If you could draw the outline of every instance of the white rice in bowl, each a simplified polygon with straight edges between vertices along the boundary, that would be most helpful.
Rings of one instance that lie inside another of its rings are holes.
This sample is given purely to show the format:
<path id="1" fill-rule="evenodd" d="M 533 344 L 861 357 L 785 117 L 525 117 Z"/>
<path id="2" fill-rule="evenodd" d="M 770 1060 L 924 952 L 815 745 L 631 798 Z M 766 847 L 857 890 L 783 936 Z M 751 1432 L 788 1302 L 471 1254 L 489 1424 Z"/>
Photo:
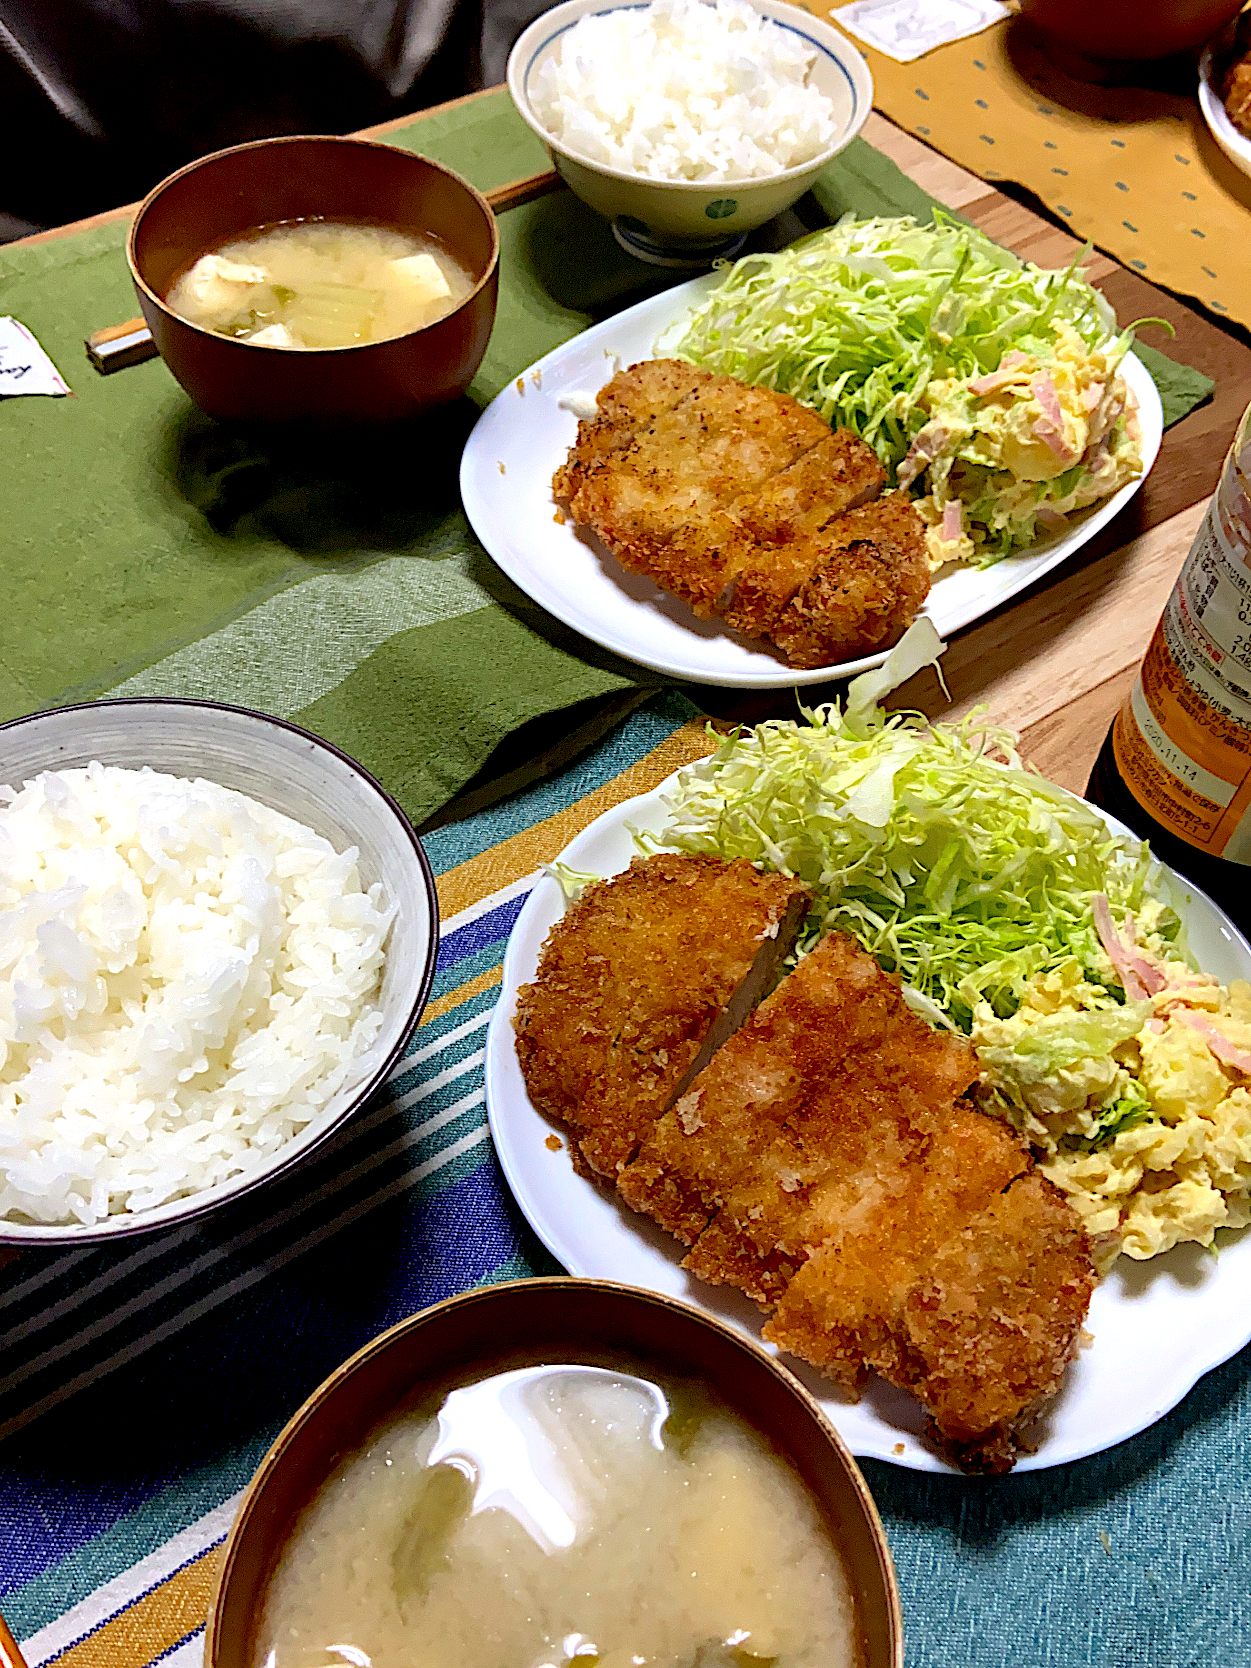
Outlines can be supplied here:
<path id="1" fill-rule="evenodd" d="M 362 888 L 355 847 L 338 854 L 324 837 L 241 793 L 206 781 L 91 764 L 86 768 L 44 773 L 18 791 L 0 787 L 0 1216 L 32 1224 L 94 1224 L 111 1215 L 144 1211 L 254 1169 L 284 1145 L 330 1101 L 382 1026 L 378 1001 L 385 942 L 395 911 L 378 886 Z"/>
<path id="2" fill-rule="evenodd" d="M 591 161 L 654 179 L 728 182 L 766 177 L 813 160 L 836 139 L 839 127 L 834 104 L 808 80 L 817 55 L 798 34 L 762 16 L 743 0 L 655 0 L 649 6 L 585 16 L 561 36 L 558 48 L 537 67 L 527 89 L 534 112 L 556 141 Z"/>

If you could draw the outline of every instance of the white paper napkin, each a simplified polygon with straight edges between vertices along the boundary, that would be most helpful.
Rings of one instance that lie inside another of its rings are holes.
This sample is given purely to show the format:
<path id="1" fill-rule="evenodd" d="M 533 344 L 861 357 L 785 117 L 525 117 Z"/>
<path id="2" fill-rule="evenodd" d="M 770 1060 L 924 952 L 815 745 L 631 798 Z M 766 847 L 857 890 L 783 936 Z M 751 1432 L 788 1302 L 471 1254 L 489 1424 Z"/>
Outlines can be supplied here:
<path id="1" fill-rule="evenodd" d="M 909 62 L 942 45 L 976 34 L 1011 15 L 1007 7 L 996 0 L 856 0 L 851 4 L 829 13 L 835 22 L 867 44 L 899 62 Z"/>
<path id="2" fill-rule="evenodd" d="M 64 395 L 70 392 L 69 387 L 31 332 L 15 318 L 3 315 L 0 319 L 0 397 L 27 395 Z"/>

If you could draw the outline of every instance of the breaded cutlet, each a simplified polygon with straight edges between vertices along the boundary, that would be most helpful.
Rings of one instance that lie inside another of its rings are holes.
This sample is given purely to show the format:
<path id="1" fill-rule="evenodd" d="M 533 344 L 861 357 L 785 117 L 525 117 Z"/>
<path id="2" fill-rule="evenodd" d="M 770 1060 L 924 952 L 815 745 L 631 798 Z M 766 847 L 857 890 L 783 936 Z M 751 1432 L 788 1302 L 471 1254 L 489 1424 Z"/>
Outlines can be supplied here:
<path id="1" fill-rule="evenodd" d="M 804 1218 L 814 1185 L 829 1186 L 836 1163 L 861 1184 L 865 1165 L 889 1146 L 890 1174 L 901 1173 L 918 1140 L 906 1111 L 932 1129 L 977 1074 L 971 1051 L 948 1043 L 904 1006 L 896 986 L 846 935 L 832 935 L 811 952 L 719 1053 L 667 1116 L 658 1121 L 618 1184 L 624 1199 L 692 1246 L 719 1211 L 726 1211 L 763 1249 L 777 1248 L 802 1257 Z M 923 1099 L 898 1072 L 898 1058 L 914 1060 Z M 893 1138 L 887 1124 L 898 1108 L 899 1135 Z M 717 1281 L 716 1270 L 706 1265 L 695 1271 Z"/>
<path id="2" fill-rule="evenodd" d="M 552 485 L 577 522 L 590 528 L 627 571 L 645 576 L 705 617 L 721 614 L 730 628 L 770 640 L 796 665 L 822 665 L 892 644 L 910 623 L 930 587 L 924 526 L 904 499 L 893 495 L 880 515 L 873 512 L 886 475 L 873 450 L 846 429 L 834 432 L 810 410 L 789 396 L 668 360 L 642 362 L 618 373 L 599 394 L 596 417 L 580 422 L 577 440 Z"/>
<path id="3" fill-rule="evenodd" d="M 807 451 L 830 439 L 830 429 L 817 415 L 788 396 L 719 376 L 711 376 L 645 425 L 633 427 L 626 445 L 596 458 L 597 468 L 584 468 L 582 432 L 570 455 L 579 478 L 568 503 L 575 520 L 590 526 L 625 569 L 644 575 L 703 613 L 711 613 L 725 587 L 725 514 L 733 503 L 758 490 Z"/>
<path id="4" fill-rule="evenodd" d="M 642 361 L 625 372 L 619 372 L 598 392 L 596 416 L 579 422 L 577 443 L 553 479 L 554 494 L 563 501 L 572 501 L 590 475 L 631 443 L 632 437 L 712 378 L 711 374 L 677 359 Z"/>
<path id="5" fill-rule="evenodd" d="M 1082 1225 L 1060 1190 L 1034 1169 L 1018 1178 L 941 1247 L 909 1295 L 905 1310 L 906 1358 L 894 1381 L 907 1388 L 924 1385 L 924 1401 L 949 1455 L 968 1469 L 1006 1472 L 1015 1460 L 1020 1426 L 1057 1392 L 1088 1309 L 1095 1278 Z"/>
<path id="6" fill-rule="evenodd" d="M 758 1000 L 791 947 L 810 899 L 803 886 L 783 876 L 763 872 L 745 860 L 727 863 L 714 857 L 663 854 L 635 860 L 624 874 L 590 886 L 553 928 L 544 946 L 535 980 L 519 992 L 515 1024 L 520 1062 L 532 1104 L 572 1131 L 583 1163 L 610 1180 L 631 1159 L 651 1125 L 683 1090 L 689 1078 Z"/>
<path id="7" fill-rule="evenodd" d="M 977 1072 L 971 1050 L 936 1033 L 904 1005 L 897 986 L 845 935 L 832 935 L 807 956 L 690 1087 L 671 1113 L 659 1120 L 618 1184 L 623 1197 L 692 1247 L 683 1266 L 712 1283 L 734 1284 L 767 1309 L 781 1296 L 787 1281 L 826 1238 L 881 1219 L 904 1189 L 928 1144 L 938 1138 Z"/>
<path id="8" fill-rule="evenodd" d="M 618 1182 L 622 1197 L 691 1246 L 683 1265 L 704 1279 L 741 1288 L 771 1314 L 764 1336 L 820 1368 L 853 1395 L 872 1369 L 914 1393 L 930 1412 L 938 1440 L 963 1464 L 1000 1469 L 1020 1422 L 1057 1387 L 1088 1304 L 1094 1273 L 1080 1223 L 1066 1203 L 1035 1175 L 1028 1151 L 1013 1130 L 962 1099 L 977 1071 L 967 1044 L 933 1030 L 907 1008 L 898 984 L 848 938 L 834 934 L 813 950 L 718 1054 L 671 1111 L 656 1121 Z"/>
<path id="9" fill-rule="evenodd" d="M 780 1299 L 765 1330 L 769 1339 L 823 1369 L 847 1391 L 857 1390 L 871 1369 L 910 1388 L 913 1374 L 905 1371 L 904 1313 L 919 1273 L 929 1269 L 937 1250 L 1031 1165 L 1029 1154 L 1008 1125 L 956 1100 L 905 1157 L 902 1148 L 908 1137 L 892 1127 L 893 1155 L 869 1170 L 869 1183 L 849 1168 L 832 1172 L 812 1197 L 802 1230 L 810 1251 L 802 1270 Z"/>
<path id="10" fill-rule="evenodd" d="M 728 625 L 750 636 L 770 637 L 778 618 L 799 589 L 809 580 L 821 558 L 820 533 L 841 516 L 876 499 L 885 485 L 885 472 L 873 451 L 847 430 L 835 431 L 752 494 L 743 496 L 730 507 L 733 523 L 725 565 L 725 587 L 716 607 Z"/>
<path id="11" fill-rule="evenodd" d="M 808 668 L 821 666 L 894 645 L 916 615 L 930 591 L 930 571 L 924 526 L 916 510 L 903 494 L 891 493 L 830 523 L 807 542 L 814 559 L 810 572 L 770 627 L 770 637 L 794 667 Z"/>

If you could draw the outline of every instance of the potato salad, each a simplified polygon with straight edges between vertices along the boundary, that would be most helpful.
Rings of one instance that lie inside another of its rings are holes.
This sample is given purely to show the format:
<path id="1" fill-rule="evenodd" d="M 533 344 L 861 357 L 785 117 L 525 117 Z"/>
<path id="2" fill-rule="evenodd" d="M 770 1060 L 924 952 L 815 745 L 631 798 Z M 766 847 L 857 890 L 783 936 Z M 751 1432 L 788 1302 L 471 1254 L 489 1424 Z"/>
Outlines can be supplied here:
<path id="1" fill-rule="evenodd" d="M 971 1032 L 991 1096 L 1034 1147 L 1045 1175 L 1062 1188 L 1086 1225 L 1099 1264 L 1105 1270 L 1120 1252 L 1144 1260 L 1185 1241 L 1211 1246 L 1216 1229 L 1251 1223 L 1251 986 L 1241 980 L 1224 987 L 1213 976 L 1192 970 L 1158 929 L 1163 910 L 1159 902 L 1147 901 L 1138 920 L 1128 913 L 1115 923 L 1105 898 L 1096 904 L 1096 919 L 1106 955 L 1105 982 L 1094 982 L 1076 957 L 1028 980 L 1017 1011 L 1002 1019 L 984 1002 L 977 1006 Z"/>

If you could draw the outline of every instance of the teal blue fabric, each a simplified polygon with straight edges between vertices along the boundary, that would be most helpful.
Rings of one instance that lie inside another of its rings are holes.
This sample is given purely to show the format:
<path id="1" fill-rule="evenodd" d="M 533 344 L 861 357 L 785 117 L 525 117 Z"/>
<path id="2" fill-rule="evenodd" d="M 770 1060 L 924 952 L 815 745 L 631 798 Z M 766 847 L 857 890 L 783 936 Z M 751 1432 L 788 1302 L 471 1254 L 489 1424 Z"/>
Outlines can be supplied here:
<path id="1" fill-rule="evenodd" d="M 991 1481 L 920 1475 L 871 1460 L 863 1466 L 883 1519 L 895 1558 L 904 1609 L 908 1668 L 1245 1668 L 1251 1661 L 1251 1353 L 1246 1350 L 1204 1378 L 1178 1408 L 1143 1434 L 1085 1462 Z"/>

